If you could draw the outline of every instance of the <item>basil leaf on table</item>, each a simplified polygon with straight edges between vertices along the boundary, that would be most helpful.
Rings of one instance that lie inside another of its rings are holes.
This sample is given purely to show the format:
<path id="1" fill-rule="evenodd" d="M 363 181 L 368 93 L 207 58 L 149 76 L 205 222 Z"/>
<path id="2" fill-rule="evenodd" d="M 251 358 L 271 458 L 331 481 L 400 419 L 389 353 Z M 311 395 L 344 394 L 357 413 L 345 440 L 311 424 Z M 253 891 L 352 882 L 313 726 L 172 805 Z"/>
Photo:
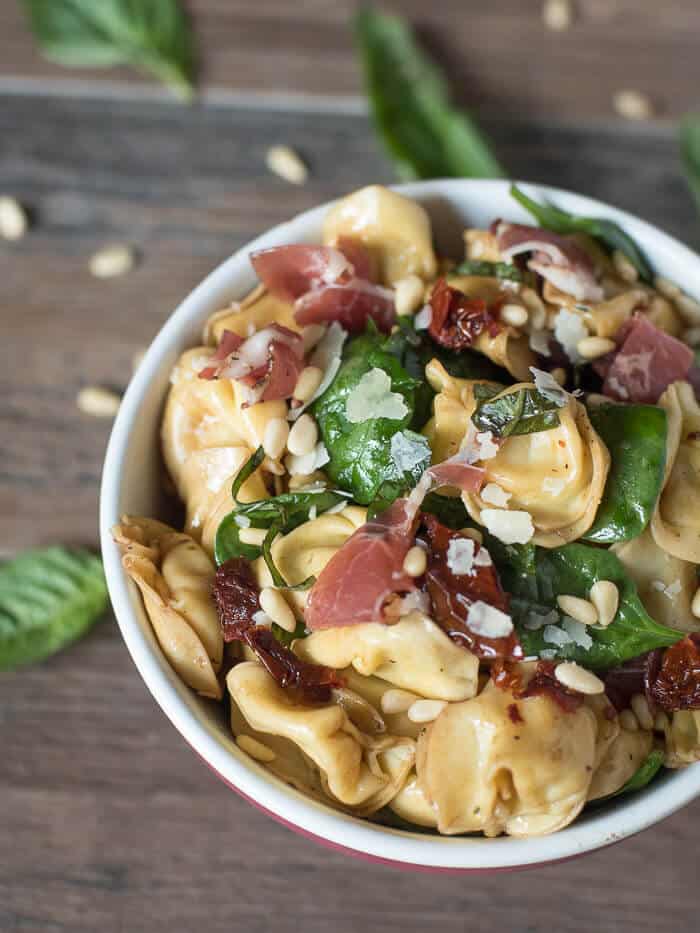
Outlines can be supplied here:
<path id="1" fill-rule="evenodd" d="M 146 70 L 171 87 L 183 98 L 190 99 L 193 93 L 194 56 L 190 26 L 179 0 L 49 0 L 23 0 L 32 30 L 45 56 L 60 65 L 80 67 L 107 67 L 119 65 L 131 65 Z"/>
<path id="2" fill-rule="evenodd" d="M 641 279 L 650 284 L 653 278 L 653 272 L 647 260 L 633 239 L 616 223 L 607 219 L 583 217 L 571 214 L 550 204 L 541 204 L 533 200 L 515 185 L 511 185 L 510 195 L 533 215 L 541 227 L 562 235 L 578 233 L 585 233 L 600 241 L 610 251 L 618 250 L 623 253 L 636 269 Z"/>
<path id="3" fill-rule="evenodd" d="M 695 200 L 698 210 L 700 210 L 700 115 L 687 115 L 681 122 L 680 126 L 679 137 L 681 157 L 687 183 Z"/>
<path id="4" fill-rule="evenodd" d="M 558 659 L 573 660 L 589 668 L 599 669 L 614 666 L 653 649 L 672 645 L 682 637 L 682 633 L 657 623 L 647 614 L 639 598 L 634 584 L 615 555 L 602 548 L 576 543 L 553 549 L 542 548 L 531 545 L 506 546 L 488 534 L 485 542 L 496 565 L 503 587 L 513 596 L 511 611 L 526 655 L 539 655 L 542 650 L 554 650 Z M 611 581 L 618 587 L 620 606 L 613 622 L 605 628 L 586 626 L 585 631 L 592 640 L 592 646 L 585 648 L 572 641 L 561 646 L 545 640 L 545 627 L 535 628 L 529 627 L 538 616 L 551 615 L 553 626 L 560 628 L 566 617 L 557 606 L 557 596 L 572 595 L 587 599 L 593 584 L 600 580 Z"/>
<path id="5" fill-rule="evenodd" d="M 456 177 L 498 178 L 505 174 L 492 153 L 487 142 L 469 116 L 454 109 L 450 104 L 447 83 L 441 71 L 419 48 L 408 25 L 400 17 L 383 13 L 371 8 L 363 8 L 355 17 L 355 34 L 364 70 L 366 88 L 376 128 L 401 177 L 406 180 L 423 178 Z"/>
<path id="6" fill-rule="evenodd" d="M 465 260 L 449 272 L 448 276 L 466 276 L 489 277 L 518 282 L 522 282 L 526 279 L 524 272 L 515 265 L 503 262 L 492 262 L 481 260 Z"/>
<path id="7" fill-rule="evenodd" d="M 610 452 L 611 464 L 602 499 L 593 524 L 582 539 L 601 544 L 626 541 L 639 536 L 647 525 L 652 515 L 662 486 L 666 456 L 667 416 L 663 409 L 650 405 L 611 405 L 592 406 L 588 411 L 590 421 Z"/>
<path id="8" fill-rule="evenodd" d="M 52 547 L 41 550 L 29 551 L 0 566 L 0 670 L 9 670 L 22 665 L 37 662 L 53 654 L 82 635 L 107 608 L 108 596 L 101 562 L 98 557 L 84 550 L 70 550 L 60 547 Z"/>
<path id="9" fill-rule="evenodd" d="M 491 431 L 494 437 L 504 438 L 517 435 L 525 435 L 555 428 L 560 425 L 557 402 L 550 400 L 536 389 L 523 388 L 516 391 L 493 397 L 483 398 L 472 415 L 471 421 L 480 432 Z M 485 391 L 490 391 L 488 386 Z"/>

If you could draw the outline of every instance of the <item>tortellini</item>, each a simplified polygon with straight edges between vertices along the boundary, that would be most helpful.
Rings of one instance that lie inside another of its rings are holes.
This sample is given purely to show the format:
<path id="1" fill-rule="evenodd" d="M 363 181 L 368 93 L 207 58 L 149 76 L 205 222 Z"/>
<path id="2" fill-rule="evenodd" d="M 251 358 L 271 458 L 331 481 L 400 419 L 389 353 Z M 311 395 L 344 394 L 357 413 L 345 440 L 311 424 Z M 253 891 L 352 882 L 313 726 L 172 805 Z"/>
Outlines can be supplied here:
<path id="1" fill-rule="evenodd" d="M 231 697 L 248 724 L 259 733 L 282 737 L 294 743 L 319 769 L 321 785 L 328 796 L 358 815 L 369 815 L 384 806 L 402 787 L 415 762 L 415 742 L 409 738 L 392 736 L 388 734 L 369 735 L 360 731 L 352 722 L 346 710 L 336 702 L 318 705 L 310 705 L 295 701 L 288 692 L 279 687 L 258 662 L 242 662 L 228 673 L 227 684 Z"/>
<path id="2" fill-rule="evenodd" d="M 494 457 L 477 463 L 485 469 L 485 484 L 496 484 L 509 495 L 506 509 L 530 513 L 535 531 L 532 542 L 545 547 L 556 547 L 581 537 L 592 524 L 603 494 L 610 464 L 609 452 L 591 424 L 584 406 L 570 396 L 564 407 L 558 409 L 560 425 L 551 429 L 505 439 Z M 460 449 L 475 406 L 474 381 L 455 379 L 449 376 L 440 364 L 433 360 L 425 370 L 432 385 L 441 389 L 435 401 L 435 417 L 426 432 L 433 448 L 434 459 L 438 462 Z M 463 501 L 472 518 L 481 524 L 481 509 L 492 508 L 479 494 L 463 493 Z M 529 384 L 517 384 L 504 390 L 504 394 L 533 386 Z"/>
<path id="3" fill-rule="evenodd" d="M 411 612 L 393 625 L 381 623 L 367 623 L 320 630 L 294 643 L 295 653 L 304 660 L 335 668 L 352 667 L 363 676 L 376 676 L 396 686 L 425 697 L 450 701 L 464 700 L 475 695 L 478 685 L 478 659 L 466 649 L 454 643 L 436 623 L 419 612 Z"/>
<path id="4" fill-rule="evenodd" d="M 679 768 L 695 762 L 700 761 L 700 710 L 679 710 L 670 714 L 670 721 L 665 730 L 665 738 L 666 752 L 664 764 L 667 768 Z"/>
<path id="5" fill-rule="evenodd" d="M 437 265 L 433 249 L 431 224 L 427 212 L 420 204 L 382 186 L 374 185 L 363 188 L 340 200 L 326 215 L 323 231 L 323 244 L 336 245 L 341 238 L 359 240 L 368 250 L 380 283 L 390 285 L 412 273 L 427 281 L 435 277 Z"/>
<path id="6" fill-rule="evenodd" d="M 111 532 L 121 551 L 123 568 L 140 589 L 147 614 L 164 655 L 183 681 L 203 696 L 220 699 L 222 695 L 216 673 L 221 666 L 223 654 L 223 639 L 210 591 L 215 572 L 213 565 L 201 547 L 187 535 L 176 531 L 162 523 L 147 518 L 125 517 Z"/>
<path id="7" fill-rule="evenodd" d="M 659 405 L 666 410 L 668 418 L 667 453 L 666 469 L 663 487 L 651 523 L 652 534 L 657 545 L 668 553 L 682 560 L 696 564 L 700 563 L 700 410 L 691 385 L 686 382 L 675 382 L 668 387 L 659 400 Z"/>
<path id="8" fill-rule="evenodd" d="M 267 292 L 264 286 L 259 285 L 240 302 L 235 302 L 229 307 L 214 313 L 206 322 L 203 337 L 204 343 L 217 345 L 225 329 L 235 333 L 244 339 L 272 324 L 277 324 L 298 332 L 300 328 L 294 316 L 294 304 L 279 299 Z"/>
<path id="9" fill-rule="evenodd" d="M 542 835 L 561 829 L 575 819 L 586 801 L 596 755 L 596 715 L 584 704 L 573 713 L 565 712 L 547 695 L 516 700 L 511 692 L 489 682 L 478 696 L 461 703 L 449 704 L 419 739 L 416 764 L 418 782 L 427 802 L 435 808 L 438 830 L 444 834 L 481 831 L 489 837 L 504 833 L 520 837 Z"/>
<path id="10" fill-rule="evenodd" d="M 629 730 L 622 728 L 608 748 L 602 760 L 595 771 L 588 794 L 588 800 L 596 800 L 619 791 L 645 761 L 653 747 L 653 733 L 645 730 Z"/>

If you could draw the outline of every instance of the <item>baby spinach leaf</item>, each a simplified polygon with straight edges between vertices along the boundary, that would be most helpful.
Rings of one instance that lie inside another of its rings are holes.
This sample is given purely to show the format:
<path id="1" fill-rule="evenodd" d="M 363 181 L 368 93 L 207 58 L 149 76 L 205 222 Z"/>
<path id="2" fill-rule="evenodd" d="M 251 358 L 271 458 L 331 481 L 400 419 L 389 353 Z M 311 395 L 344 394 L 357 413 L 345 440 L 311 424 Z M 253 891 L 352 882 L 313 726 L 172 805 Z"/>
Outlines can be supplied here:
<path id="1" fill-rule="evenodd" d="M 471 519 L 460 497 L 451 497 L 430 492 L 424 499 L 421 507 L 422 511 L 434 515 L 440 523 L 453 530 L 457 530 L 473 525 Z"/>
<path id="2" fill-rule="evenodd" d="M 41 550 L 29 551 L 0 566 L 0 670 L 9 670 L 25 664 L 37 662 L 53 654 L 86 632 L 105 610 L 109 601 L 101 560 L 87 551 L 51 547 Z"/>
<path id="3" fill-rule="evenodd" d="M 235 503 L 239 504 L 238 495 L 244 483 L 255 471 L 262 463 L 265 457 L 264 448 L 259 446 L 240 469 L 235 478 L 232 485 L 232 497 Z"/>
<path id="4" fill-rule="evenodd" d="M 275 623 L 272 624 L 271 629 L 276 639 L 281 643 L 287 647 L 291 647 L 292 641 L 307 637 L 309 633 L 306 629 L 303 621 L 298 621 L 295 630 L 292 632 L 287 631 Z"/>
<path id="5" fill-rule="evenodd" d="M 515 392 L 482 399 L 472 415 L 472 423 L 482 432 L 491 431 L 494 437 L 505 438 L 510 436 L 530 434 L 558 427 L 560 423 L 558 412 L 559 405 L 555 401 L 548 399 L 536 389 L 523 388 Z M 484 395 L 484 389 L 479 393 Z"/>
<path id="6" fill-rule="evenodd" d="M 607 219 L 583 217 L 571 214 L 550 204 L 541 204 L 533 200 L 514 184 L 510 190 L 512 197 L 534 216 L 541 227 L 562 235 L 577 233 L 585 233 L 600 241 L 609 251 L 618 250 L 623 253 L 636 269 L 639 275 L 645 282 L 652 283 L 653 272 L 647 260 L 633 239 L 616 223 Z"/>
<path id="7" fill-rule="evenodd" d="M 192 35 L 187 18 L 178 0 L 38 0 L 22 0 L 33 32 L 46 58 L 63 65 L 81 67 L 106 67 L 118 65 L 130 65 L 142 68 L 173 88 L 182 98 L 192 98 L 194 62 Z"/>
<path id="8" fill-rule="evenodd" d="M 660 749 L 653 749 L 646 759 L 628 781 L 618 790 L 616 795 L 636 791 L 641 789 L 649 784 L 657 774 L 663 765 L 664 759 L 664 752 Z"/>
<path id="9" fill-rule="evenodd" d="M 446 81 L 440 70 L 419 48 L 407 24 L 397 16 L 385 14 L 371 8 L 364 8 L 355 17 L 355 34 L 364 69 L 366 89 L 376 128 L 401 177 L 405 179 L 452 177 L 503 177 L 504 173 L 479 130 L 469 116 L 454 109 L 450 104 Z"/>
<path id="10" fill-rule="evenodd" d="M 694 198 L 697 206 L 700 211 L 700 116 L 689 114 L 681 121 L 679 135 L 681 157 L 687 183 Z"/>
<path id="11" fill-rule="evenodd" d="M 614 666 L 653 649 L 672 645 L 682 637 L 682 633 L 657 623 L 644 610 L 635 586 L 616 556 L 608 550 L 575 542 L 552 550 L 529 545 L 507 546 L 487 535 L 486 544 L 497 567 L 503 587 L 513 596 L 511 610 L 526 655 L 539 655 L 542 650 L 555 650 L 557 658 L 573 660 L 590 668 L 605 668 Z M 613 622 L 606 628 L 586 627 L 586 633 L 592 640 L 592 645 L 586 649 L 572 640 L 560 646 L 546 640 L 544 626 L 532 629 L 533 619 L 556 612 L 559 620 L 550 623 L 559 628 L 566 618 L 555 602 L 560 595 L 572 595 L 587 599 L 591 588 L 599 579 L 614 582 L 619 592 L 619 608 Z"/>
<path id="12" fill-rule="evenodd" d="M 614 405 L 591 406 L 588 412 L 592 425 L 610 451 L 611 465 L 602 500 L 592 526 L 584 536 L 584 540 L 605 544 L 632 539 L 640 535 L 649 522 L 662 486 L 666 454 L 667 419 L 665 411 L 657 406 L 645 405 Z"/>
<path id="13" fill-rule="evenodd" d="M 518 282 L 523 282 L 525 279 L 525 273 L 519 268 L 512 264 L 501 262 L 494 262 L 474 260 L 466 260 L 450 271 L 449 276 L 474 276 L 491 277 Z"/>

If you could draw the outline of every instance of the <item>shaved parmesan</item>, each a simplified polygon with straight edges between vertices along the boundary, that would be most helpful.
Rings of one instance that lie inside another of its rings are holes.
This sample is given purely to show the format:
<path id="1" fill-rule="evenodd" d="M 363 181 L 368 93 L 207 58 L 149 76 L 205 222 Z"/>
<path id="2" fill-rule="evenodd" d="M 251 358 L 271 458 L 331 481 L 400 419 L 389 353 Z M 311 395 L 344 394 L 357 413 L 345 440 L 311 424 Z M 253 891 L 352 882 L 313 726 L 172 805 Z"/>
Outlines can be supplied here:
<path id="1" fill-rule="evenodd" d="M 467 625 L 475 634 L 490 638 L 500 638 L 508 636 L 513 630 L 513 622 L 510 616 L 498 609 L 482 601 L 476 601 L 468 608 Z"/>
<path id="2" fill-rule="evenodd" d="M 476 434 L 476 441 L 478 445 L 478 458 L 480 461 L 491 459 L 497 455 L 499 447 L 493 441 L 493 436 L 491 431 L 481 432 Z"/>
<path id="3" fill-rule="evenodd" d="M 512 495 L 495 483 L 488 483 L 480 492 L 482 500 L 498 507 L 506 507 Z"/>
<path id="4" fill-rule="evenodd" d="M 536 388 L 544 398 L 551 401 L 559 407 L 563 407 L 567 404 L 568 394 L 556 381 L 550 373 L 534 367 L 530 367 L 530 371 L 534 378 L 534 383 Z"/>
<path id="5" fill-rule="evenodd" d="M 316 347 L 308 362 L 323 371 L 324 375 L 317 389 L 305 403 L 297 408 L 290 410 L 289 420 L 295 421 L 305 410 L 311 404 L 325 392 L 335 377 L 340 367 L 341 363 L 343 346 L 348 335 L 338 322 L 333 322 L 328 328 Z"/>
<path id="6" fill-rule="evenodd" d="M 562 647 L 571 644 L 573 640 L 567 632 L 555 625 L 547 625 L 544 629 L 543 635 L 545 642 Z"/>
<path id="7" fill-rule="evenodd" d="M 417 330 L 425 330 L 429 328 L 432 321 L 432 309 L 430 305 L 426 304 L 414 317 L 414 328 Z"/>
<path id="8" fill-rule="evenodd" d="M 355 389 L 351 391 L 346 400 L 346 416 L 349 422 L 355 424 L 362 423 L 371 419 L 380 418 L 399 420 L 405 417 L 409 412 L 402 395 L 391 391 L 391 380 L 388 374 L 381 369 L 376 367 L 363 375 Z"/>
<path id="9" fill-rule="evenodd" d="M 554 649 L 541 649 L 539 653 L 539 657 L 544 660 L 554 660 L 557 656 L 557 651 Z"/>
<path id="10" fill-rule="evenodd" d="M 562 622 L 562 626 L 572 642 L 585 650 L 590 649 L 593 644 L 593 640 L 586 630 L 586 626 L 582 623 L 566 616 Z"/>
<path id="11" fill-rule="evenodd" d="M 493 509 L 481 509 L 481 520 L 489 532 L 506 544 L 524 544 L 529 542 L 535 533 L 531 515 L 525 511 Z"/>
<path id="12" fill-rule="evenodd" d="M 532 631 L 536 631 L 547 626 L 552 626 L 559 620 L 559 613 L 554 609 L 544 615 L 534 611 L 529 612 L 526 619 L 523 624 L 526 629 Z"/>
<path id="13" fill-rule="evenodd" d="M 550 344 L 551 332 L 544 330 L 539 330 L 531 332 L 529 339 L 529 346 L 535 353 L 546 357 L 551 356 Z"/>
<path id="14" fill-rule="evenodd" d="M 251 521 L 249 517 L 243 514 L 236 514 L 234 517 L 234 521 L 237 526 L 241 528 L 247 528 L 251 526 Z"/>
<path id="15" fill-rule="evenodd" d="M 473 539 L 467 538 L 452 538 L 449 543 L 447 553 L 447 566 L 454 575 L 467 575 L 471 573 L 474 563 L 475 557 L 474 553 L 475 549 L 475 543 Z"/>
<path id="16" fill-rule="evenodd" d="M 393 435 L 390 448 L 391 458 L 398 470 L 402 472 L 409 472 L 426 458 L 426 445 L 414 436 L 403 432 L 400 432 Z"/>
<path id="17" fill-rule="evenodd" d="M 310 521 L 314 521 L 317 517 L 318 512 L 317 511 L 317 507 L 318 506 L 314 505 L 309 508 L 308 519 Z"/>
<path id="18" fill-rule="evenodd" d="M 481 546 L 474 559 L 474 567 L 482 567 L 491 566 L 493 563 L 489 552 L 485 547 Z"/>
<path id="19" fill-rule="evenodd" d="M 579 315 L 562 307 L 555 320 L 554 335 L 572 363 L 580 363 L 582 359 L 577 349 L 578 343 L 589 336 L 589 332 Z"/>

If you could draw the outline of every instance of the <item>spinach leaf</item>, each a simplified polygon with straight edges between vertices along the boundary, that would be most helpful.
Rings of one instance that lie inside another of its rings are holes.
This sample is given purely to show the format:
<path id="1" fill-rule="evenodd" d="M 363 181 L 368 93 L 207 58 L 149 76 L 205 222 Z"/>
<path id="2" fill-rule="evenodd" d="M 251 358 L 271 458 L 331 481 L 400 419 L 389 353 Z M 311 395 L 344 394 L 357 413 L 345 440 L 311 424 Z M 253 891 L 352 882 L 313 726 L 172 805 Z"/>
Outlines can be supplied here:
<path id="1" fill-rule="evenodd" d="M 364 8 L 355 17 L 355 34 L 364 69 L 366 89 L 376 128 L 402 179 L 446 177 L 503 177 L 504 173 L 477 127 L 467 115 L 456 110 L 450 105 L 446 81 L 439 69 L 419 48 L 407 24 L 399 17 L 385 14 L 371 8 Z"/>
<path id="2" fill-rule="evenodd" d="M 298 639 L 307 637 L 309 633 L 306 629 L 303 621 L 298 621 L 295 630 L 292 632 L 287 631 L 275 623 L 272 624 L 271 629 L 276 639 L 286 647 L 290 647 L 293 641 Z"/>
<path id="3" fill-rule="evenodd" d="M 529 545 L 506 546 L 488 534 L 485 542 L 497 567 L 502 584 L 513 597 L 511 611 L 526 655 L 539 655 L 542 650 L 556 651 L 556 658 L 574 660 L 590 668 L 605 668 L 614 666 L 652 649 L 672 645 L 682 637 L 682 633 L 656 623 L 644 610 L 635 586 L 616 556 L 608 550 L 575 542 L 552 550 Z M 532 628 L 538 617 L 548 616 L 547 623 L 561 629 L 561 633 L 566 637 L 566 618 L 557 605 L 557 596 L 571 595 L 587 598 L 593 584 L 599 580 L 607 580 L 617 584 L 620 600 L 615 620 L 606 628 L 586 627 L 585 632 L 592 640 L 591 647 L 583 647 L 574 641 L 559 645 L 545 639 L 545 626 Z"/>
<path id="4" fill-rule="evenodd" d="M 700 115 L 687 115 L 681 122 L 679 136 L 681 157 L 687 183 L 695 200 L 698 210 L 700 210 Z"/>
<path id="5" fill-rule="evenodd" d="M 424 499 L 421 507 L 422 511 L 434 515 L 440 523 L 453 530 L 458 530 L 473 525 L 469 515 L 460 497 L 451 497 L 430 492 Z"/>
<path id="6" fill-rule="evenodd" d="M 451 270 L 448 276 L 476 276 L 491 277 L 518 282 L 523 282 L 525 279 L 525 273 L 519 268 L 512 264 L 501 262 L 494 262 L 475 260 L 466 260 L 461 263 L 455 268 Z"/>
<path id="7" fill-rule="evenodd" d="M 0 670 L 9 670 L 22 665 L 37 662 L 53 654 L 82 635 L 106 609 L 108 602 L 107 588 L 100 559 L 86 551 L 52 547 L 41 550 L 29 551 L 0 566 Z"/>
<path id="8" fill-rule="evenodd" d="M 264 448 L 259 446 L 237 473 L 232 485 L 232 497 L 235 503 L 241 504 L 238 499 L 238 494 L 245 482 L 255 471 L 262 463 L 265 457 Z"/>
<path id="9" fill-rule="evenodd" d="M 659 749 L 653 749 L 646 759 L 632 776 L 613 796 L 639 790 L 648 785 L 655 777 L 663 765 L 664 759 L 664 752 Z"/>
<path id="10" fill-rule="evenodd" d="M 49 59 L 62 65 L 81 67 L 106 67 L 120 65 L 130 65 L 142 68 L 170 86 L 182 97 L 188 99 L 192 97 L 194 61 L 191 31 L 185 13 L 177 0 L 41 0 L 23 0 L 31 28 L 43 52 Z"/>
<path id="11" fill-rule="evenodd" d="M 506 438 L 510 436 L 530 434 L 558 427 L 560 423 L 558 412 L 559 405 L 554 401 L 547 398 L 536 389 L 524 388 L 517 391 L 498 396 L 483 397 L 486 392 L 491 392 L 488 386 L 480 390 L 482 399 L 472 415 L 472 423 L 482 432 L 491 431 L 494 437 Z"/>
<path id="12" fill-rule="evenodd" d="M 653 273 L 647 260 L 633 239 L 616 223 L 607 219 L 589 218 L 570 214 L 550 204 L 540 204 L 529 197 L 514 184 L 510 190 L 511 196 L 530 212 L 542 227 L 559 234 L 585 233 L 600 241 L 609 251 L 620 250 L 633 265 L 643 280 L 651 284 Z"/>
<path id="13" fill-rule="evenodd" d="M 649 405 L 603 405 L 590 408 L 588 412 L 591 423 L 609 450 L 611 458 L 611 465 L 602 500 L 592 526 L 584 536 L 584 540 L 605 544 L 632 539 L 640 535 L 650 520 L 662 485 L 666 455 L 667 418 L 664 409 Z"/>

